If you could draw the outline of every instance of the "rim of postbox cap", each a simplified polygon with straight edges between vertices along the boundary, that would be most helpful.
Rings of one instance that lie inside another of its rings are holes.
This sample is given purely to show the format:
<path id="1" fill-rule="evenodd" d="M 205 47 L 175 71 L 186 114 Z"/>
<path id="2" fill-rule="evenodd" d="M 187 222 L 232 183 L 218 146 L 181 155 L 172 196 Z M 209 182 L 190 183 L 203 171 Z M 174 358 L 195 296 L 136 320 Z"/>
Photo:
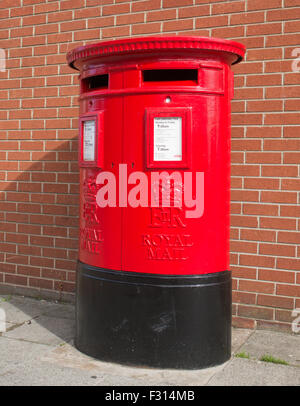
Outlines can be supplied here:
<path id="1" fill-rule="evenodd" d="M 183 36 L 162 37 L 145 37 L 127 38 L 120 40 L 103 41 L 75 48 L 67 53 L 67 61 L 70 67 L 79 70 L 74 64 L 75 61 L 82 59 L 86 59 L 98 57 L 103 57 L 134 54 L 141 53 L 147 53 L 162 50 L 210 50 L 230 53 L 235 54 L 237 59 L 231 63 L 233 64 L 240 62 L 243 58 L 246 50 L 244 45 L 238 42 L 224 39 L 209 37 Z"/>

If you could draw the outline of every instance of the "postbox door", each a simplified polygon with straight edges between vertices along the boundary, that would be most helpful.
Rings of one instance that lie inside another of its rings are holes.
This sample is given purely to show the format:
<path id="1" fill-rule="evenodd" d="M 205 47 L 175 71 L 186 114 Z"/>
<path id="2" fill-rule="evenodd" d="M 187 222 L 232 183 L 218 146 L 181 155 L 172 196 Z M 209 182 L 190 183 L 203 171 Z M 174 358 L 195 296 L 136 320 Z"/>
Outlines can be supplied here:
<path id="1" fill-rule="evenodd" d="M 186 171 L 192 172 L 195 180 L 196 172 L 204 174 L 204 213 L 198 218 L 187 218 L 185 214 L 186 208 L 170 207 L 140 207 L 134 208 L 129 205 L 123 213 L 122 270 L 158 274 L 194 274 L 224 271 L 228 268 L 229 216 L 229 115 L 226 97 L 215 87 L 216 94 L 202 93 L 188 94 L 186 85 L 183 92 L 157 92 L 124 96 L 124 131 L 123 162 L 127 162 L 129 183 L 131 174 L 137 171 L 144 173 L 148 180 L 148 198 L 151 192 L 151 173 L 165 171 L 170 174 L 175 171 L 183 176 Z M 164 132 L 156 131 L 155 127 L 160 123 L 165 124 L 172 131 L 173 145 L 166 147 L 168 153 L 155 156 L 155 148 L 160 136 L 164 137 Z M 137 178 L 133 175 L 132 182 Z M 196 86 L 191 82 L 190 87 Z M 133 186 L 128 184 L 129 190 Z"/>
<path id="2" fill-rule="evenodd" d="M 103 185 L 99 183 L 100 175 L 106 172 L 110 174 L 111 180 L 115 179 L 117 184 L 119 162 L 122 162 L 123 102 L 122 98 L 101 97 L 97 96 L 84 100 L 79 123 L 83 127 L 82 121 L 87 122 L 86 126 L 89 131 L 89 126 L 93 128 L 91 124 L 93 120 L 97 120 L 96 129 L 96 154 L 89 153 L 88 148 L 90 140 L 88 137 L 80 143 L 79 153 L 80 171 L 81 192 L 80 203 L 80 261 L 101 268 L 121 270 L 121 250 L 122 208 L 119 207 L 116 198 L 116 207 L 100 207 L 97 203 L 97 194 L 108 181 L 104 180 Z M 122 84 L 122 72 L 110 73 L 110 86 Z M 115 194 L 114 184 L 109 192 Z M 84 160 L 84 153 L 92 162 Z"/>

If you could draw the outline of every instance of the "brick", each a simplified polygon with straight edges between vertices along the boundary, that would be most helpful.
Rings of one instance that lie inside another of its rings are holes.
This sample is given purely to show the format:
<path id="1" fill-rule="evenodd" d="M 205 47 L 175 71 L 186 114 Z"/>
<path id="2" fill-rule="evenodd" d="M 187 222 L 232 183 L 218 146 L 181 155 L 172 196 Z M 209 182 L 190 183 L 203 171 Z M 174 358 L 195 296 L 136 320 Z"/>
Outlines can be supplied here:
<path id="1" fill-rule="evenodd" d="M 282 59 L 283 57 L 283 53 L 282 48 L 265 48 L 263 49 L 249 49 L 247 52 L 247 60 L 250 61 L 258 61 L 267 60 Z"/>
<path id="2" fill-rule="evenodd" d="M 233 114 L 231 119 L 232 125 L 255 125 L 262 124 L 262 116 L 261 114 L 247 113 L 243 113 L 241 114 Z"/>
<path id="3" fill-rule="evenodd" d="M 54 2 L 46 4 L 42 1 L 40 2 L 44 4 L 37 4 L 34 9 L 35 14 L 44 13 L 48 13 L 52 12 L 60 10 L 59 9 L 59 2 Z M 63 3 L 61 2 L 60 2 L 61 4 Z"/>
<path id="4" fill-rule="evenodd" d="M 163 22 L 163 24 L 162 28 L 163 32 L 171 31 L 175 31 L 192 29 L 193 27 L 193 20 L 191 19 L 185 19 L 187 20 L 182 20 L 178 21 L 178 20 L 173 21 L 169 21 Z M 154 30 L 157 31 L 160 29 L 158 28 Z M 152 31 L 147 31 L 150 32 L 154 32 Z M 157 24 L 159 23 L 155 23 L 155 25 Z"/>
<path id="5" fill-rule="evenodd" d="M 72 20 L 72 11 L 64 11 L 60 12 L 54 13 L 49 13 L 48 16 L 48 23 L 50 23 L 62 21 L 67 21 Z"/>
<path id="6" fill-rule="evenodd" d="M 29 260 L 30 265 L 34 266 L 43 267 L 53 268 L 54 266 L 54 260 L 49 258 L 41 257 L 30 257 L 30 262 Z"/>
<path id="7" fill-rule="evenodd" d="M 287 322 L 291 323 L 293 321 L 294 317 L 292 316 L 292 312 L 289 310 L 275 310 L 275 319 L 279 321 Z"/>
<path id="8" fill-rule="evenodd" d="M 92 30 L 77 31 L 74 33 L 74 37 L 75 41 L 88 40 L 95 39 L 95 40 L 99 39 L 100 35 L 100 33 L 99 29 L 96 29 Z"/>
<path id="9" fill-rule="evenodd" d="M 284 27 L 284 31 L 285 33 L 294 32 L 299 32 L 300 30 L 300 24 L 299 20 L 297 21 L 289 21 L 285 22 Z"/>
<path id="10" fill-rule="evenodd" d="M 232 323 L 233 327 L 244 328 L 250 329 L 254 329 L 256 325 L 256 324 L 255 320 L 247 319 L 249 318 L 238 317 L 234 316 L 233 318 L 232 316 Z"/>
<path id="11" fill-rule="evenodd" d="M 230 224 L 233 226 L 238 227 L 252 227 L 256 228 L 258 225 L 258 220 L 256 217 L 244 216 L 231 215 L 231 220 Z"/>
<path id="12" fill-rule="evenodd" d="M 289 298 L 275 296 L 265 295 L 258 295 L 257 302 L 258 305 L 273 307 L 289 309 L 293 309 L 293 299 Z"/>
<path id="13" fill-rule="evenodd" d="M 251 88 L 249 89 L 235 89 L 234 95 L 234 99 L 236 100 L 243 99 L 241 100 L 250 99 L 258 99 L 262 98 L 263 93 L 263 89 L 261 88 Z"/>
<path id="14" fill-rule="evenodd" d="M 280 295 L 292 297 L 300 297 L 300 285 L 293 285 L 281 284 L 277 284 L 276 293 L 278 295 Z"/>
<path id="15" fill-rule="evenodd" d="M 241 214 L 241 203 L 231 203 L 230 206 L 230 212 L 233 214 Z"/>
<path id="16" fill-rule="evenodd" d="M 256 269 L 252 268 L 237 266 L 231 266 L 232 274 L 234 278 L 254 279 L 256 279 L 257 272 Z"/>
<path id="17" fill-rule="evenodd" d="M 74 293 L 75 287 L 74 283 L 62 282 L 54 282 L 54 286 L 55 290 L 57 290 L 63 292 L 69 292 Z"/>
<path id="18" fill-rule="evenodd" d="M 274 203 L 296 203 L 297 201 L 297 194 L 293 192 L 282 192 L 264 191 L 262 192 L 261 193 L 261 202 Z"/>
<path id="19" fill-rule="evenodd" d="M 259 176 L 260 172 L 260 169 L 258 165 L 233 165 L 231 169 L 231 174 L 234 176 L 242 176 L 246 175 L 251 176 Z"/>
<path id="20" fill-rule="evenodd" d="M 93 18 L 98 16 L 99 18 L 101 15 L 101 7 L 94 7 L 92 8 L 86 8 L 75 10 L 74 11 L 74 19 L 81 19 L 89 18 L 93 17 Z M 69 21 L 67 18 L 66 21 Z M 100 3 L 96 4 L 99 5 L 99 4 Z"/>
<path id="21" fill-rule="evenodd" d="M 31 16 L 23 17 L 22 24 L 23 22 L 23 26 L 34 26 L 40 24 L 45 24 L 46 22 L 46 16 L 44 15 L 29 15 Z"/>
<path id="22" fill-rule="evenodd" d="M 230 251 L 233 252 L 254 253 L 257 253 L 257 243 L 240 241 L 231 241 L 230 244 Z"/>
<path id="23" fill-rule="evenodd" d="M 209 11 L 210 9 L 209 5 L 200 5 L 202 6 L 186 7 L 178 9 L 178 18 L 187 18 L 204 16 L 209 15 Z"/>
<path id="24" fill-rule="evenodd" d="M 11 8 L 10 11 L 10 17 L 24 16 L 28 15 L 32 15 L 33 13 L 33 7 L 31 6 L 23 6 L 25 7 L 21 7 Z"/>
<path id="25" fill-rule="evenodd" d="M 277 46 L 296 45 L 296 47 L 299 43 L 300 38 L 300 34 L 296 33 L 298 34 L 292 34 L 276 35 L 268 36 L 266 40 L 266 46 L 268 47 Z"/>
<path id="26" fill-rule="evenodd" d="M 279 113 L 273 114 L 269 113 L 265 115 L 265 123 L 268 124 L 278 124 L 282 125 L 291 124 L 300 124 L 300 118 L 298 113 Z"/>
<path id="27" fill-rule="evenodd" d="M 283 271 L 263 269 L 259 269 L 258 272 L 258 278 L 259 280 L 270 281 L 288 283 L 294 283 L 295 276 L 294 272 Z"/>
<path id="28" fill-rule="evenodd" d="M 129 34 L 129 27 L 127 26 L 123 26 L 121 27 L 105 28 L 101 29 L 102 33 L 102 37 L 105 38 L 117 37 L 128 36 Z"/>
<path id="29" fill-rule="evenodd" d="M 286 245 L 287 244 L 282 245 L 278 244 L 266 244 L 260 243 L 259 248 L 259 253 L 263 255 L 282 256 L 291 257 L 295 257 L 296 251 L 295 247 Z"/>
<path id="30" fill-rule="evenodd" d="M 287 206 L 283 205 L 285 206 L 280 206 L 280 216 L 285 217 L 299 217 L 300 219 L 300 206 L 296 206 L 286 205 Z"/>
<path id="31" fill-rule="evenodd" d="M 213 4 L 212 7 L 212 14 L 221 14 L 234 13 L 242 11 L 245 11 L 245 2 L 243 1 L 228 1 L 225 3 L 217 4 Z"/>
<path id="32" fill-rule="evenodd" d="M 53 281 L 51 280 L 42 279 L 38 278 L 29 278 L 28 282 L 29 286 L 37 288 L 48 289 L 48 290 L 53 289 Z"/>
<path id="33" fill-rule="evenodd" d="M 247 111 L 252 112 L 263 112 L 272 111 L 270 112 L 278 111 L 282 111 L 283 109 L 283 101 L 279 100 L 264 100 L 262 101 L 248 101 L 247 104 Z"/>
<path id="34" fill-rule="evenodd" d="M 282 1 L 280 0 L 268 0 L 265 5 L 259 0 L 248 0 L 247 6 L 247 10 L 249 11 L 254 10 L 260 10 L 260 9 L 264 10 L 266 9 L 281 8 L 282 4 Z"/>
<path id="35" fill-rule="evenodd" d="M 66 280 L 66 275 L 67 273 L 65 271 L 53 269 L 43 269 L 42 272 L 41 276 L 44 278 L 63 280 Z"/>
<path id="36" fill-rule="evenodd" d="M 45 246 L 49 247 L 54 245 L 54 238 L 41 236 L 30 236 L 30 242 L 32 245 Z"/>
<path id="37" fill-rule="evenodd" d="M 60 31 L 61 32 L 82 30 L 86 29 L 86 22 L 85 20 L 81 20 L 75 21 L 77 20 L 73 20 L 69 22 L 61 22 L 59 23 Z M 88 25 L 91 21 L 92 20 L 88 20 Z M 89 25 L 88 28 L 92 28 L 93 27 Z M 53 24 L 53 26 L 56 25 L 56 26 L 59 24 Z M 106 20 L 106 18 L 102 19 L 105 20 Z M 94 19 L 97 20 L 99 19 Z M 56 32 L 58 31 L 53 31 Z"/>
<path id="38" fill-rule="evenodd" d="M 234 26 L 232 27 L 228 27 L 218 28 L 212 29 L 212 34 L 214 37 L 223 38 L 234 38 L 242 36 L 244 36 L 245 31 L 245 27 L 243 26 Z"/>
<path id="39" fill-rule="evenodd" d="M 163 0 L 163 8 L 175 7 L 188 6 L 193 4 L 193 0 Z"/>
<path id="40" fill-rule="evenodd" d="M 284 6 L 287 7 L 292 7 L 298 5 L 300 5 L 300 0 L 284 0 Z"/>
<path id="41" fill-rule="evenodd" d="M 293 140 L 281 139 L 283 140 L 265 140 L 264 143 L 264 149 L 267 150 L 274 150 L 287 151 L 291 150 L 292 151 L 296 151 L 299 149 L 300 145 L 300 141 L 299 139 Z"/>
<path id="42" fill-rule="evenodd" d="M 284 218 L 271 217 L 267 218 L 261 218 L 260 221 L 260 226 L 261 228 L 290 230 L 296 230 L 296 220 L 294 219 Z"/>
<path id="43" fill-rule="evenodd" d="M 238 25 L 243 24 L 243 25 L 256 23 L 263 22 L 264 22 L 264 12 L 260 11 L 261 12 L 252 12 L 248 13 L 234 14 L 230 16 L 230 25 Z"/>
<path id="44" fill-rule="evenodd" d="M 284 163 L 288 163 L 293 164 L 293 163 L 297 164 L 299 162 L 300 154 L 299 152 L 291 152 L 287 153 L 284 153 L 283 156 L 283 161 Z"/>
<path id="45" fill-rule="evenodd" d="M 252 304 L 256 304 L 256 295 L 254 294 L 244 292 L 234 291 L 232 293 L 232 302 L 235 303 Z"/>
<path id="46" fill-rule="evenodd" d="M 245 153 L 241 152 L 232 151 L 231 156 L 231 162 L 234 163 L 243 163 L 244 161 L 244 154 Z"/>
<path id="47" fill-rule="evenodd" d="M 83 0 L 64 0 L 59 2 L 60 4 L 60 10 L 66 10 L 79 8 L 83 8 L 85 5 L 85 1 Z"/>
<path id="48" fill-rule="evenodd" d="M 286 258 L 277 258 L 277 268 L 280 269 L 284 269 L 291 270 L 300 271 L 300 259 Z M 299 288 L 300 290 L 300 285 Z"/>
<path id="49" fill-rule="evenodd" d="M 40 275 L 40 270 L 39 268 L 35 268 L 30 266 L 22 265 L 18 265 L 17 268 L 17 273 L 21 275 L 26 275 L 39 277 Z"/>
<path id="50" fill-rule="evenodd" d="M 271 177 L 298 177 L 297 168 L 294 166 L 272 165 L 271 165 L 267 165 L 262 167 L 262 176 Z"/>
<path id="51" fill-rule="evenodd" d="M 250 317 L 258 319 L 268 320 L 273 319 L 273 309 L 266 308 L 260 307 L 238 305 L 238 314 L 239 316 Z"/>
<path id="52" fill-rule="evenodd" d="M 267 189 L 274 190 L 279 189 L 279 179 L 275 179 L 257 178 L 249 178 L 244 180 L 244 188 L 247 189 L 252 189 L 269 190 Z"/>
<path id="53" fill-rule="evenodd" d="M 232 190 L 231 193 L 231 200 L 234 201 L 243 201 L 243 202 L 247 201 L 252 202 L 258 202 L 259 192 L 255 191 L 236 190 Z"/>
<path id="54" fill-rule="evenodd" d="M 300 11 L 299 8 L 286 8 L 288 9 L 271 10 L 267 11 L 267 16 L 266 14 L 267 21 L 280 21 L 291 20 L 295 20 L 299 19 L 300 15 Z"/>
<path id="55" fill-rule="evenodd" d="M 274 216 L 278 215 L 279 210 L 278 205 L 258 204 L 250 204 L 244 203 L 243 206 L 243 214 L 248 215 L 265 215 Z"/>
<path id="56" fill-rule="evenodd" d="M 166 20 L 172 19 L 171 20 L 176 18 L 176 14 L 177 14 L 175 9 L 166 9 L 168 10 L 151 11 L 147 12 L 146 17 L 146 21 L 149 22 Z M 143 14 L 139 13 L 140 14 L 131 14 L 131 16 L 139 16 L 144 17 Z M 123 16 L 118 17 L 121 19 L 122 17 Z"/>
<path id="57" fill-rule="evenodd" d="M 281 163 L 281 153 L 279 152 L 273 152 L 247 152 L 246 155 L 246 163 L 261 163 L 266 164 L 270 163 L 277 164 Z"/>
<path id="58" fill-rule="evenodd" d="M 249 86 L 270 86 L 281 85 L 282 77 L 281 79 L 281 74 L 277 74 L 269 75 L 271 74 L 265 75 L 260 74 L 262 75 L 252 75 L 247 77 L 246 80 L 246 85 Z"/>
<path id="59" fill-rule="evenodd" d="M 17 275 L 13 275 L 5 274 L 4 277 L 5 283 L 16 285 L 27 285 L 27 278 L 23 276 Z"/>
<path id="60" fill-rule="evenodd" d="M 233 150 L 245 150 L 243 151 L 250 150 L 256 150 L 254 151 L 261 150 L 262 145 L 261 140 L 241 139 L 237 140 L 232 140 L 231 145 Z"/>
<path id="61" fill-rule="evenodd" d="M 103 16 L 114 15 L 125 13 L 129 13 L 130 11 L 130 6 L 127 2 L 123 4 L 107 5 L 102 7 L 102 14 Z"/>
<path id="62" fill-rule="evenodd" d="M 249 255 L 241 254 L 239 264 L 241 265 L 258 267 L 273 268 L 275 264 L 275 258 L 259 255 Z M 271 291 L 267 290 L 263 292 L 267 293 L 272 293 Z"/>
<path id="63" fill-rule="evenodd" d="M 247 138 L 253 137 L 254 138 L 261 138 L 259 137 L 266 138 L 272 138 L 281 137 L 281 127 L 271 126 L 270 127 L 266 126 L 262 126 L 260 127 L 248 127 L 246 131 Z"/>
<path id="64" fill-rule="evenodd" d="M 285 103 L 285 111 L 298 111 L 300 107 L 300 99 L 296 100 L 295 99 L 291 100 L 286 100 Z M 295 137 L 297 132 L 296 130 L 295 132 L 295 128 L 289 127 L 288 126 L 290 134 Z M 285 128 L 284 130 L 286 133 L 287 129 L 287 128 Z M 287 136 L 289 135 L 284 135 Z"/>
<path id="65" fill-rule="evenodd" d="M 293 190 L 298 191 L 300 186 L 300 180 L 298 179 L 282 179 L 282 184 L 281 186 L 282 190 Z"/>

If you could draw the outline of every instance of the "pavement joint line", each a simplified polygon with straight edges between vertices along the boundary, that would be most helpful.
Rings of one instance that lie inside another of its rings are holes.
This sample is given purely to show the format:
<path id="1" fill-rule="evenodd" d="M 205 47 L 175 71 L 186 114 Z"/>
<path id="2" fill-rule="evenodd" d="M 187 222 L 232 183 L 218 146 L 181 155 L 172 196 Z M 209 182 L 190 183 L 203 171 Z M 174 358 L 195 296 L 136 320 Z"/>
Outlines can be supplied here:
<path id="1" fill-rule="evenodd" d="M 5 336 L 1 336 L 2 338 L 12 340 L 24 342 L 28 342 L 33 344 L 44 345 L 48 347 L 55 348 L 60 344 L 54 344 L 56 345 L 51 344 L 48 344 L 43 342 L 27 340 L 22 338 L 9 337 Z"/>
<path id="2" fill-rule="evenodd" d="M 220 373 L 226 369 L 232 362 L 234 358 L 234 356 L 230 356 L 232 357 L 222 365 L 220 367 L 220 370 L 217 371 L 209 378 L 208 379 L 205 383 L 204 386 L 208 386 L 210 381 L 219 373 Z M 222 369 L 221 367 L 222 366 Z"/>
<path id="3" fill-rule="evenodd" d="M 24 325 L 25 324 L 31 324 L 27 322 L 31 322 L 31 321 L 36 319 L 40 317 L 40 315 L 38 315 L 29 319 L 27 319 L 21 323 L 16 323 L 12 321 L 7 320 L 8 323 L 13 324 L 12 326 L 7 329 L 6 330 L 4 333 L 15 330 L 15 329 Z M 3 333 L 2 331 L 1 335 L 2 337 L 2 333 Z"/>
<path id="4" fill-rule="evenodd" d="M 13 330 L 23 325 L 25 322 L 21 323 L 15 324 L 8 328 L 7 328 L 5 332 L 8 332 Z M 9 323 L 11 323 L 10 321 Z"/>
<path id="5" fill-rule="evenodd" d="M 238 352 L 245 344 L 252 336 L 253 335 L 254 335 L 257 330 L 258 329 L 253 329 L 250 333 L 245 339 L 241 345 L 233 352 L 232 357 L 234 358 L 235 356 Z"/>

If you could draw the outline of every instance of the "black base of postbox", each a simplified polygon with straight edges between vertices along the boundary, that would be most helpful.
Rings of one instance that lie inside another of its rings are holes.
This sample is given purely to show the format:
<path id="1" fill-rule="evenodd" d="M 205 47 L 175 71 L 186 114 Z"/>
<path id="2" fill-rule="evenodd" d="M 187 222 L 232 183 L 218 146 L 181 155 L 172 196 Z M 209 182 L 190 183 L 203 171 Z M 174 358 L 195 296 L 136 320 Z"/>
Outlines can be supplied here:
<path id="1" fill-rule="evenodd" d="M 79 262 L 77 276 L 76 311 L 76 330 L 75 347 L 90 356 L 105 361 L 136 366 L 182 369 L 199 369 L 221 364 L 231 357 L 231 272 L 227 271 L 203 275 L 173 276 L 117 271 L 93 267 Z"/>

